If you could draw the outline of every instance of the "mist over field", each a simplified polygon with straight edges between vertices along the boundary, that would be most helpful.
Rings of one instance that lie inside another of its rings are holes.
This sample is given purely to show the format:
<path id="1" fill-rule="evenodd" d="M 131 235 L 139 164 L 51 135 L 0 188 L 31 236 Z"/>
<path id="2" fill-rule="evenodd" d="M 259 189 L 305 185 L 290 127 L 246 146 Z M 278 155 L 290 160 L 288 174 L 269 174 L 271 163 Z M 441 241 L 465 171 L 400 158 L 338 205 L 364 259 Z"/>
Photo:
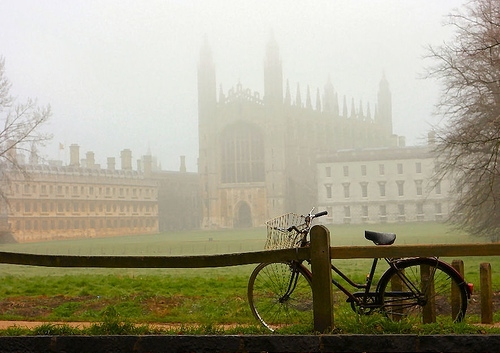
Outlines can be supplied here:
<path id="1" fill-rule="evenodd" d="M 164 170 L 179 170 L 179 155 L 186 155 L 187 171 L 196 171 L 198 154 L 197 99 L 196 74 L 202 41 L 207 40 L 212 50 L 216 71 L 217 86 L 226 91 L 240 83 L 245 87 L 263 94 L 263 62 L 266 44 L 272 35 L 279 45 L 283 66 L 284 82 L 289 81 L 293 98 L 299 86 L 303 98 L 309 86 L 313 94 L 318 89 L 322 90 L 329 79 L 340 96 L 374 110 L 379 80 L 385 75 L 393 93 L 394 134 L 406 136 L 408 145 L 423 143 L 430 124 L 436 122 L 432 116 L 437 90 L 435 82 L 417 79 L 424 66 L 424 47 L 428 44 L 439 44 L 450 35 L 442 25 L 445 15 L 462 4 L 464 0 L 426 1 L 415 0 L 407 1 L 386 0 L 293 2 L 278 0 L 255 3 L 243 1 L 164 1 L 150 0 L 138 3 L 134 1 L 48 1 L 20 0 L 0 3 L 0 55 L 5 57 L 7 75 L 13 83 L 14 96 L 38 98 L 39 104 L 51 104 L 53 116 L 47 129 L 55 138 L 40 152 L 45 159 L 59 159 L 67 163 L 69 158 L 68 145 L 78 143 L 84 151 L 95 151 L 96 163 L 104 165 L 107 157 L 117 157 L 122 149 L 130 148 L 135 159 L 151 151 Z"/>

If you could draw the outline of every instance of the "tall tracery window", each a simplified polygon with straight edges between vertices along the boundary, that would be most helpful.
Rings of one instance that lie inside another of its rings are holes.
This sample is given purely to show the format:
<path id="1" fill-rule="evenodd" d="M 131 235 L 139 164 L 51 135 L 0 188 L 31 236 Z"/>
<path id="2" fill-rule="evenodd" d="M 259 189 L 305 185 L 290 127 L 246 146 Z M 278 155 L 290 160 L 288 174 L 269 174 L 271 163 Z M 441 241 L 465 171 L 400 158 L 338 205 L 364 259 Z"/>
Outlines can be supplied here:
<path id="1" fill-rule="evenodd" d="M 237 124 L 226 128 L 221 137 L 221 183 L 236 183 L 261 182 L 265 180 L 264 165 L 264 145 L 263 136 L 260 130 L 255 126 L 248 124 Z"/>

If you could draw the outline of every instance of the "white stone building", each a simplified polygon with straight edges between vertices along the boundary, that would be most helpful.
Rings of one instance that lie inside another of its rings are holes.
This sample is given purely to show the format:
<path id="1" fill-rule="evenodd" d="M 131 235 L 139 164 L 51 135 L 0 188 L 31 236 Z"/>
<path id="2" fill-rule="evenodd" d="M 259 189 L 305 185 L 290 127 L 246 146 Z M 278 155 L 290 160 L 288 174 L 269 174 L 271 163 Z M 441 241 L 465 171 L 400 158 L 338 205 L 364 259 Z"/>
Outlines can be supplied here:
<path id="1" fill-rule="evenodd" d="M 419 221 L 436 221 L 445 220 L 449 213 L 451 201 L 450 194 L 450 179 L 435 182 L 431 179 L 436 166 L 436 162 L 428 146 L 403 147 L 353 150 L 343 150 L 328 156 L 319 157 L 317 162 L 318 194 L 318 203 L 319 209 L 329 211 L 325 223 L 339 224 L 344 223 L 414 222 Z"/>

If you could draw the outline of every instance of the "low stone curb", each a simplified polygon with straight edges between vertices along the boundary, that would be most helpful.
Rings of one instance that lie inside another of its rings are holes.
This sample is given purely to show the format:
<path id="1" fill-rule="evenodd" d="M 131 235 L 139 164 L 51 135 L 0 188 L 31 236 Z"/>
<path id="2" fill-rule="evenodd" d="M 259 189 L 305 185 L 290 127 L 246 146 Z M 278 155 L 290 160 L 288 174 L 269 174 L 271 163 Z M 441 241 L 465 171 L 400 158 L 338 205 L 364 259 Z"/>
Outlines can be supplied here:
<path id="1" fill-rule="evenodd" d="M 227 353 L 238 352 L 387 352 L 489 352 L 498 351 L 500 344 L 500 335 L 360 335 L 310 335 L 306 336 L 298 335 L 232 335 L 205 336 L 183 335 L 176 336 L 164 335 L 146 335 L 144 336 L 18 336 L 0 337 L 0 353 L 35 352 L 46 353 L 94 353 L 135 352 L 139 353 L 170 352 L 223 352 Z"/>

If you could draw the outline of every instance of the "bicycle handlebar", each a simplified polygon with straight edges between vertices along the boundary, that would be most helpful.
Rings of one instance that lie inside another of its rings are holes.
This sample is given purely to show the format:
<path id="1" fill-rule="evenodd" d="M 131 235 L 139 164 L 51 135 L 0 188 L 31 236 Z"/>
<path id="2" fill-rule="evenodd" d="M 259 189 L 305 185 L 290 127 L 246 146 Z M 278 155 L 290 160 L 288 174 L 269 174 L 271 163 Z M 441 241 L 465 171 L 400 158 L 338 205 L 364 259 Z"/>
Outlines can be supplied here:
<path id="1" fill-rule="evenodd" d="M 313 215 L 312 214 L 312 218 L 314 218 L 326 215 L 329 213 L 325 210 L 325 211 L 320 212 Z"/>
<path id="2" fill-rule="evenodd" d="M 293 230 L 294 230 L 298 233 L 307 233 L 309 228 L 310 223 L 312 220 L 312 219 L 323 216 L 328 214 L 328 212 L 326 211 L 322 211 L 315 214 L 310 214 L 306 216 L 306 218 L 309 217 L 308 224 L 307 222 L 308 227 L 305 230 L 301 231 L 294 225 L 287 228 L 288 233 L 289 232 Z"/>

